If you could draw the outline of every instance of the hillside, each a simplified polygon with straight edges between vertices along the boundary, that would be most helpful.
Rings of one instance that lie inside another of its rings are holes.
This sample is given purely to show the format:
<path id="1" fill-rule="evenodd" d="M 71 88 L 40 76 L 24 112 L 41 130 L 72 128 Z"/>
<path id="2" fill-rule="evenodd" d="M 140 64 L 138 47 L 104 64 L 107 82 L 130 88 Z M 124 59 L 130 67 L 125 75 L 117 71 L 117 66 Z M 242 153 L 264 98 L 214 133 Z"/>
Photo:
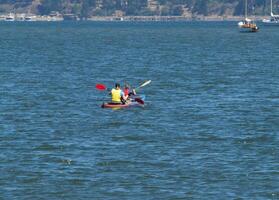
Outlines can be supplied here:
<path id="1" fill-rule="evenodd" d="M 244 0 L 0 0 L 0 13 L 7 13 L 11 12 L 20 13 L 30 13 L 42 15 L 46 15 L 53 11 L 57 11 L 63 14 L 74 14 L 82 17 L 118 15 L 147 15 L 145 16 L 156 15 L 166 16 L 168 15 L 181 16 L 202 15 L 207 16 L 211 15 L 228 16 L 234 16 L 243 15 L 244 11 Z M 265 15 L 269 14 L 270 10 L 269 0 L 249 0 L 249 13 L 252 15 Z M 274 0 L 274 12 L 278 13 L 279 0 Z"/>

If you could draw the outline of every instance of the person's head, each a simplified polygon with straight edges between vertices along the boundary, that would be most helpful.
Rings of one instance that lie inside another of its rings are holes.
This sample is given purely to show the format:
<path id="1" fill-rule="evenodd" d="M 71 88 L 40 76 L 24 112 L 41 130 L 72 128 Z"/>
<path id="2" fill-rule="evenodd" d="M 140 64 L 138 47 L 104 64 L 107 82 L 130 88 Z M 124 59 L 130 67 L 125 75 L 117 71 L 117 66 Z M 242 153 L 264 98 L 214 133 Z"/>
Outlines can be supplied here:
<path id="1" fill-rule="evenodd" d="M 120 89 L 120 84 L 119 83 L 115 83 L 115 87 L 116 89 Z"/>
<path id="2" fill-rule="evenodd" d="M 124 87 L 126 89 L 130 89 L 130 86 L 127 84 L 125 84 Z"/>

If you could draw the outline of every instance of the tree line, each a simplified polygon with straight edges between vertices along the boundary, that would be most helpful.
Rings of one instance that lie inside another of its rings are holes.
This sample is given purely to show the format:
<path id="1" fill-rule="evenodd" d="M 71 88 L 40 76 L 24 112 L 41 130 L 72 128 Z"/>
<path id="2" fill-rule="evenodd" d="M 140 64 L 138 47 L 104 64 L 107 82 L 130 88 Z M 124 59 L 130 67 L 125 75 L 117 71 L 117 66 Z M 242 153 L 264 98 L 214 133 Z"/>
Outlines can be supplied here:
<path id="1" fill-rule="evenodd" d="M 125 15 L 182 15 L 186 13 L 201 15 L 243 15 L 244 11 L 244 0 L 0 0 L 0 6 L 6 4 L 13 5 L 14 9 L 22 7 L 27 7 L 36 1 L 39 2 L 37 9 L 37 14 L 46 15 L 54 11 L 66 14 L 74 14 L 85 18 L 91 16 L 107 16 L 115 14 L 116 11 L 120 11 Z M 270 0 L 248 0 L 248 12 L 252 15 L 265 15 L 269 13 L 270 4 Z M 273 0 L 274 4 L 274 12 L 278 11 L 279 0 Z"/>

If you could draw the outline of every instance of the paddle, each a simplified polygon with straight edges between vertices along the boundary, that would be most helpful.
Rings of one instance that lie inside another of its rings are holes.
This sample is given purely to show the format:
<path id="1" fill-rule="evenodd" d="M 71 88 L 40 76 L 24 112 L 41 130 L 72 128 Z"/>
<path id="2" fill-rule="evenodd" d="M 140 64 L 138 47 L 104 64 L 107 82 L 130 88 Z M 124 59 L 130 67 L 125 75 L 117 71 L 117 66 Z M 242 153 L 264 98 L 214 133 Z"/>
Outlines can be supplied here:
<path id="1" fill-rule="evenodd" d="M 96 84 L 95 88 L 96 86 L 96 89 L 103 91 L 107 89 L 105 85 L 101 84 Z"/>
<path id="2" fill-rule="evenodd" d="M 139 98 L 135 98 L 134 100 L 139 103 L 139 104 L 144 105 L 144 101 L 143 100 Z"/>
<path id="3" fill-rule="evenodd" d="M 138 87 L 134 89 L 136 90 L 139 89 L 151 83 L 151 80 L 149 80 L 145 82 Z"/>
<path id="4" fill-rule="evenodd" d="M 106 86 L 103 84 L 96 84 L 95 88 L 96 86 L 96 89 L 103 91 L 106 90 L 108 90 Z M 147 80 L 149 81 L 146 81 L 138 87 L 134 89 L 137 90 L 151 83 L 151 80 Z"/>

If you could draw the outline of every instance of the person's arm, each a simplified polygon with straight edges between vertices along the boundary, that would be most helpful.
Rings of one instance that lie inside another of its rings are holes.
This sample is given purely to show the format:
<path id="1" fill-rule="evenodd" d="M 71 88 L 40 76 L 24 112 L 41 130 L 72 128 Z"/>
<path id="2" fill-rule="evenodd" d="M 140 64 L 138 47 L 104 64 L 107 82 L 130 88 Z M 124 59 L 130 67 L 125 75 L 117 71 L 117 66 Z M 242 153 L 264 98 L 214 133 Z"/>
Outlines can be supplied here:
<path id="1" fill-rule="evenodd" d="M 129 96 L 133 96 L 134 95 L 135 97 L 136 93 L 135 89 L 133 89 L 130 93 L 129 91 Z"/>
<path id="2" fill-rule="evenodd" d="M 125 101 L 126 101 L 128 97 L 126 96 L 125 95 L 123 91 L 121 91 L 120 96 L 121 94 L 121 98 Z"/>

